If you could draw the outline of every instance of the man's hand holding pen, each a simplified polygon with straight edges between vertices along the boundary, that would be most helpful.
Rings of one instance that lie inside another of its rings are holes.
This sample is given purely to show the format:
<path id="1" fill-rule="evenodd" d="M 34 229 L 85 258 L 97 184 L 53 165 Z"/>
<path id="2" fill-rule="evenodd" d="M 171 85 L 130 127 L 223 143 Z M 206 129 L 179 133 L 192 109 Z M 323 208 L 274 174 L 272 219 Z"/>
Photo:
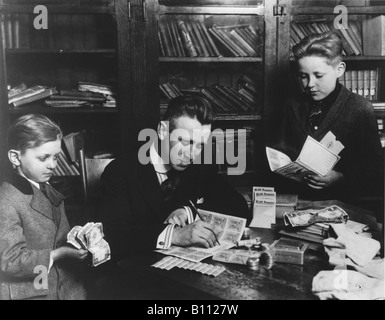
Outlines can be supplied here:
<path id="1" fill-rule="evenodd" d="M 202 246 L 206 248 L 211 248 L 216 246 L 217 244 L 215 231 L 212 225 L 202 221 L 196 221 L 184 227 L 175 228 L 173 232 L 172 243 L 174 245 L 186 247 L 195 245 Z"/>
<path id="2" fill-rule="evenodd" d="M 188 225 L 188 219 L 186 211 L 183 207 L 172 212 L 168 218 L 166 219 L 165 223 L 171 223 L 177 225 L 178 227 L 174 229 L 173 233 L 172 242 L 173 245 L 184 246 L 182 247 L 195 245 L 202 246 L 208 248 L 214 247 L 220 244 L 217 239 L 216 231 L 214 226 L 203 221 L 196 221 Z M 194 204 L 190 201 L 190 207 L 195 216 L 198 216 L 200 219 L 199 213 L 196 208 Z"/>

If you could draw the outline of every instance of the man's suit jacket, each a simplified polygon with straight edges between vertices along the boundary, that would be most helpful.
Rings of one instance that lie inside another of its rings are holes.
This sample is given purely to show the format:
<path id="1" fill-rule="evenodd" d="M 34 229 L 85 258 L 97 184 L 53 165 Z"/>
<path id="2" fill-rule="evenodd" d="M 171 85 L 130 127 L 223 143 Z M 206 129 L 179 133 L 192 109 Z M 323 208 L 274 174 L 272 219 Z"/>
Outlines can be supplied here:
<path id="1" fill-rule="evenodd" d="M 46 196 L 38 189 L 21 176 L 14 175 L 0 186 L 0 300 L 6 300 L 10 299 L 15 300 L 23 299 L 72 300 L 85 299 L 86 295 L 79 269 L 79 264 L 64 260 L 55 263 L 48 274 L 48 289 L 40 289 L 35 287 L 34 282 L 39 273 L 35 268 L 40 266 L 48 270 L 51 251 L 66 244 L 66 236 L 70 229 L 64 210 L 63 200 L 59 206 L 60 214 L 60 220 L 57 226 L 53 221 L 53 206 Z"/>
<path id="2" fill-rule="evenodd" d="M 173 210 L 189 205 L 189 200 L 196 203 L 197 199 L 204 198 L 204 204 L 197 207 L 204 209 L 249 218 L 249 210 L 246 202 L 243 197 L 232 188 L 217 174 L 215 167 L 207 165 L 192 165 L 183 172 L 180 183 L 175 191 L 171 200 L 166 203 L 164 199 L 153 164 L 141 165 L 137 158 L 120 158 L 109 164 L 102 175 L 102 191 L 99 218 L 103 223 L 106 237 L 111 246 L 113 259 L 118 259 L 137 251 L 156 249 L 157 239 L 166 226 L 164 222 Z"/>

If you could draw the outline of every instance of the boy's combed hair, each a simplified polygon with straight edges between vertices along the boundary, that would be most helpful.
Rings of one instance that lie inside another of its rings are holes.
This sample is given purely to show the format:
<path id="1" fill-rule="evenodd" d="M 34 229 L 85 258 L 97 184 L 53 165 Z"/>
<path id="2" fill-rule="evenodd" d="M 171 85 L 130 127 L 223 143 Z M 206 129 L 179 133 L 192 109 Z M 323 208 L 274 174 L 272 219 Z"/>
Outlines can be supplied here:
<path id="1" fill-rule="evenodd" d="M 30 114 L 19 117 L 10 127 L 7 136 L 7 144 L 8 150 L 14 149 L 24 153 L 28 149 L 38 147 L 48 142 L 55 141 L 58 139 L 62 139 L 63 135 L 59 126 L 44 115 L 38 114 Z"/>
<path id="2" fill-rule="evenodd" d="M 341 38 L 338 34 L 329 31 L 329 32 L 320 33 L 316 33 L 310 34 L 303 39 L 296 45 L 292 48 L 294 57 L 297 61 L 302 58 L 312 56 L 316 56 L 326 58 L 332 63 L 341 62 L 343 50 Z"/>
<path id="3" fill-rule="evenodd" d="M 185 96 L 179 96 L 170 100 L 167 110 L 164 116 L 164 120 L 170 121 L 170 128 L 173 129 L 175 124 L 175 120 L 183 116 L 187 116 L 191 118 L 196 118 L 203 125 L 212 124 L 213 120 L 213 112 L 212 107 L 209 101 L 203 97 L 192 95 Z"/>

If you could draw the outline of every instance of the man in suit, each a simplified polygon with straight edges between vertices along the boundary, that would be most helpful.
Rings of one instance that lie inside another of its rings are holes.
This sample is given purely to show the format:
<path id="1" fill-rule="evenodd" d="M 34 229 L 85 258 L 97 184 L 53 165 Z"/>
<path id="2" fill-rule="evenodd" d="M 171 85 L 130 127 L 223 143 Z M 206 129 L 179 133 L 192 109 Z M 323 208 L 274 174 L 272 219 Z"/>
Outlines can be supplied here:
<path id="1" fill-rule="evenodd" d="M 190 206 L 190 200 L 200 208 L 217 212 L 249 218 L 249 210 L 245 199 L 231 187 L 218 174 L 214 165 L 194 163 L 200 155 L 203 147 L 209 141 L 213 116 L 211 104 L 203 98 L 195 96 L 184 96 L 171 100 L 164 118 L 159 124 L 157 130 L 157 137 L 150 142 L 148 163 L 144 163 L 143 154 L 134 154 L 130 157 L 118 159 L 109 164 L 102 175 L 102 193 L 99 219 L 103 222 L 106 239 L 110 242 L 113 258 L 118 259 L 142 250 L 166 249 L 172 245 L 185 246 L 197 245 L 208 248 L 216 245 L 215 231 L 211 225 L 201 221 L 196 222 Z"/>

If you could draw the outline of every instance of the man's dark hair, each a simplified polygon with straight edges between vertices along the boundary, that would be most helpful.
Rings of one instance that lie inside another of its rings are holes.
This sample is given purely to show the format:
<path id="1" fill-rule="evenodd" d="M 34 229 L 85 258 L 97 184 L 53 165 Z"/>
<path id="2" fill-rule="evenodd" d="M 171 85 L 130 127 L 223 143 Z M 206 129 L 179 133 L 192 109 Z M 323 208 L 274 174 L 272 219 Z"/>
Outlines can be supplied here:
<path id="1" fill-rule="evenodd" d="M 179 96 L 170 100 L 167 110 L 164 116 L 163 120 L 170 122 L 170 128 L 171 130 L 175 128 L 175 121 L 179 118 L 183 116 L 187 116 L 193 119 L 195 118 L 203 125 L 212 124 L 213 120 L 213 112 L 211 104 L 208 100 L 200 96 L 194 95 L 189 95 L 185 96 Z"/>

